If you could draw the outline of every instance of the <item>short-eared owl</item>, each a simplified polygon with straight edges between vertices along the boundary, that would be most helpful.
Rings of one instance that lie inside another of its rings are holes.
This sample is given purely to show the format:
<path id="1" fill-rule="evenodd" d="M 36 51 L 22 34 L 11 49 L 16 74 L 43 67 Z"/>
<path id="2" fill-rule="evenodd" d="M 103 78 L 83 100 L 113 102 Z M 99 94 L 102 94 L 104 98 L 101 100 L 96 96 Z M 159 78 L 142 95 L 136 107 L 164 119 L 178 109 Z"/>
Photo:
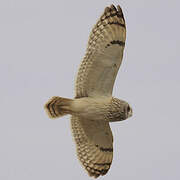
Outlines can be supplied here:
<path id="1" fill-rule="evenodd" d="M 112 97 L 112 91 L 116 76 L 122 61 L 125 44 L 126 34 L 126 28 L 125 21 L 122 10 L 119 5 L 116 7 L 113 5 L 106 7 L 102 15 L 92 30 L 89 39 L 86 53 L 80 66 L 77 77 L 75 90 L 77 91 L 74 99 L 70 99 L 59 97 L 53 97 L 46 103 L 45 108 L 50 118 L 57 118 L 69 114 L 71 115 L 71 120 L 72 134 L 73 134 L 77 149 L 77 154 L 80 161 L 87 171 L 90 176 L 98 177 L 107 173 L 111 165 L 113 156 L 113 138 L 109 123 L 109 122 L 122 121 L 132 116 L 132 110 L 128 103 L 122 100 Z"/>

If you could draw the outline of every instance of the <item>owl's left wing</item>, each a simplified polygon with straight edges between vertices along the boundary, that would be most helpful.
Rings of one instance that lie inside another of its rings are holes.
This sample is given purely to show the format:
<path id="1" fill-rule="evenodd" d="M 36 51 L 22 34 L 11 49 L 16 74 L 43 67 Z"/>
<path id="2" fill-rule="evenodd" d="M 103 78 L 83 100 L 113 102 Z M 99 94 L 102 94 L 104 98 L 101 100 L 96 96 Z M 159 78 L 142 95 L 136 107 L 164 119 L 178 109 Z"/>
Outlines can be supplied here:
<path id="1" fill-rule="evenodd" d="M 86 54 L 80 66 L 76 82 L 76 97 L 99 96 L 111 96 L 115 79 L 120 66 L 122 61 L 123 53 L 125 44 L 126 34 L 126 29 L 125 22 L 122 10 L 118 5 L 116 9 L 116 7 L 112 5 L 110 7 L 106 7 L 103 13 L 98 22 L 97 22 L 90 35 L 87 49 Z"/>
<path id="2" fill-rule="evenodd" d="M 72 131 L 76 144 L 77 154 L 79 159 L 81 163 L 87 171 L 89 175 L 94 177 L 96 178 L 101 175 L 105 175 L 108 171 L 111 165 L 113 156 L 113 138 L 111 130 L 108 122 L 106 121 L 99 120 L 93 121 L 87 119 L 83 119 L 72 115 L 71 120 L 71 125 Z"/>

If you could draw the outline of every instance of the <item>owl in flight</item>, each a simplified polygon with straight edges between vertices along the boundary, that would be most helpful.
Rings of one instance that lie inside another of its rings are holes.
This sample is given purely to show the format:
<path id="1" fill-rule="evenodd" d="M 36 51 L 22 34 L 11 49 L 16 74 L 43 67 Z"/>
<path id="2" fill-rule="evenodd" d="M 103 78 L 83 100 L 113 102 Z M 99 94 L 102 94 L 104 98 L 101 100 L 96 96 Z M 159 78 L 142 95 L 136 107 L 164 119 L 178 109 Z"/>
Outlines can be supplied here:
<path id="1" fill-rule="evenodd" d="M 86 53 L 80 66 L 77 77 L 75 90 L 76 90 L 75 98 L 73 99 L 64 98 L 55 96 L 50 99 L 45 105 L 45 109 L 50 118 L 54 119 L 69 114 L 71 115 L 71 127 L 75 142 L 76 143 L 77 155 L 81 163 L 87 171 L 89 175 L 96 178 L 107 173 L 111 165 L 113 157 L 113 136 L 109 124 L 111 122 L 122 121 L 132 116 L 132 110 L 129 104 L 125 101 L 112 97 L 112 93 L 113 87 L 117 73 L 122 61 L 125 44 L 126 34 L 126 29 L 125 22 L 122 10 L 119 5 L 116 7 L 113 5 L 106 7 L 102 15 L 92 30 L 89 39 Z"/>

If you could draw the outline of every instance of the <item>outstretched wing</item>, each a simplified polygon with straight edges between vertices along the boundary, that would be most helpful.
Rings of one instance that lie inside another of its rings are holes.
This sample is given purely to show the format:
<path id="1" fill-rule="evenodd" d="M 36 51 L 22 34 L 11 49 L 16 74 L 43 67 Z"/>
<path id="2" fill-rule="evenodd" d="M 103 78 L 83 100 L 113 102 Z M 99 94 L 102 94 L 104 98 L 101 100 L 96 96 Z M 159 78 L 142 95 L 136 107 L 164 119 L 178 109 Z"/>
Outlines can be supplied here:
<path id="1" fill-rule="evenodd" d="M 103 95 L 111 95 L 115 79 L 120 66 L 122 61 L 124 46 L 125 46 L 126 32 L 125 22 L 123 14 L 120 6 L 114 7 L 112 4 L 110 7 L 106 7 L 103 14 L 98 21 L 92 31 L 90 35 L 87 50 L 84 58 L 80 66 L 76 82 L 76 98 L 81 97 Z"/>
<path id="2" fill-rule="evenodd" d="M 105 175 L 108 171 L 111 165 L 113 156 L 113 138 L 111 130 L 108 122 L 100 120 L 98 121 L 93 121 L 85 119 L 81 119 L 75 116 L 71 116 L 71 125 L 72 131 L 76 144 L 78 157 L 81 163 L 85 168 L 90 176 L 94 176 L 96 178 L 101 175 Z"/>

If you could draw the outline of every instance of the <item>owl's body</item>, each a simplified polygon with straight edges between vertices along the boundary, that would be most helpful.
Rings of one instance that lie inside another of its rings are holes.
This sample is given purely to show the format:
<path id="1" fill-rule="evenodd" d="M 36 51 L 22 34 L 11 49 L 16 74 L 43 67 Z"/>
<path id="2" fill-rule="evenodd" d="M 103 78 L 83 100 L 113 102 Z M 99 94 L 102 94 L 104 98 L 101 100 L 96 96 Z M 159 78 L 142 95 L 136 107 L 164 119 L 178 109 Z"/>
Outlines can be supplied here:
<path id="1" fill-rule="evenodd" d="M 124 46 L 125 46 L 126 30 L 124 17 L 120 6 L 117 6 L 117 10 L 112 4 L 111 7 L 107 7 L 100 19 L 91 32 L 85 57 L 84 58 L 80 66 L 76 82 L 76 95 L 74 99 L 70 99 L 58 97 L 53 97 L 46 103 L 45 108 L 50 118 L 57 118 L 68 114 L 72 115 L 71 120 L 71 125 L 72 131 L 76 145 L 78 158 L 89 174 L 90 176 L 97 177 L 106 174 L 109 169 L 112 162 L 113 154 L 113 138 L 109 123 L 109 122 L 122 121 L 132 116 L 132 110 L 127 102 L 112 97 L 112 93 L 113 87 L 117 73 L 122 61 Z"/>

